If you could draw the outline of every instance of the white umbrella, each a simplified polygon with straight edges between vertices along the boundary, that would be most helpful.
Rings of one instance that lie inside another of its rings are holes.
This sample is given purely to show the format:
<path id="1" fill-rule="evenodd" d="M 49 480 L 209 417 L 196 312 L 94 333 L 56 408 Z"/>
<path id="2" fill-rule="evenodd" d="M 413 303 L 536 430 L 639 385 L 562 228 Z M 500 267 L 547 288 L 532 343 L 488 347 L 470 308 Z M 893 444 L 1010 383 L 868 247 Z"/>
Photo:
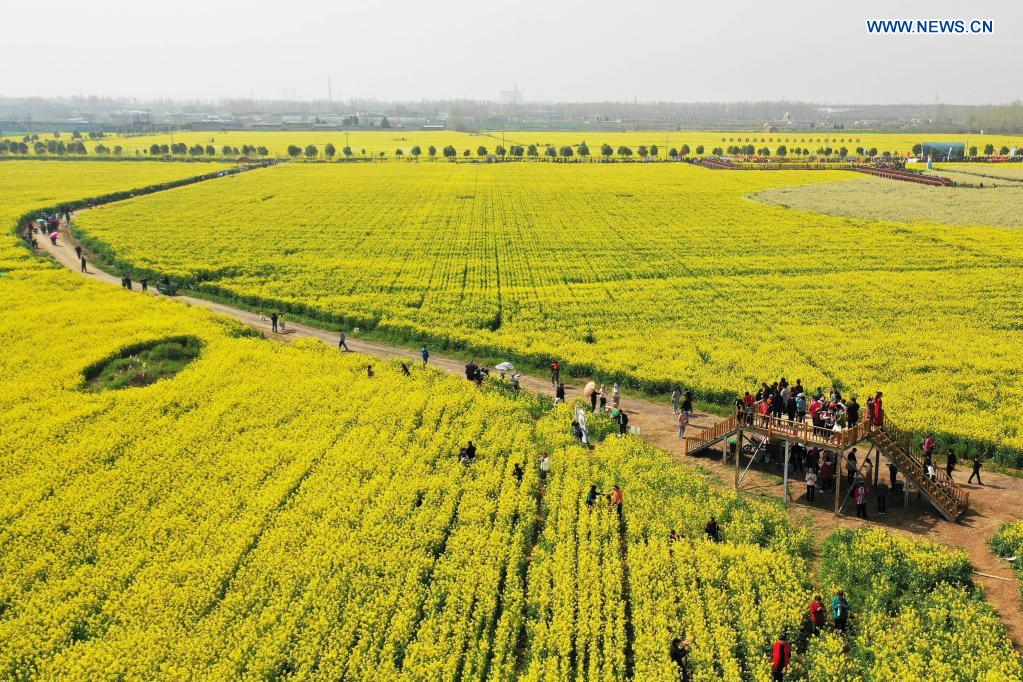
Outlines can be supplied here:
<path id="1" fill-rule="evenodd" d="M 506 361 L 500 363 L 495 366 L 495 369 L 502 371 L 510 371 L 516 369 L 512 363 Z"/>
<path id="2" fill-rule="evenodd" d="M 590 395 L 596 391 L 596 386 L 595 382 L 591 381 L 585 385 L 583 392 L 584 397 L 590 397 Z"/>

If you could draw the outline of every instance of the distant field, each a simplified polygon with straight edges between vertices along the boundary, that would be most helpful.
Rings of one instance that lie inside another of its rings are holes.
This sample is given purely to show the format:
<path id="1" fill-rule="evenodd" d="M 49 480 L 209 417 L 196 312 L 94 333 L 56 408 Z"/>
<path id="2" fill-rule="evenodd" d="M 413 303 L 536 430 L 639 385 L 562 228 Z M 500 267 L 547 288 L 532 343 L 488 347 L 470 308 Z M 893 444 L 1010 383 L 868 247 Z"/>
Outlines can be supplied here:
<path id="1" fill-rule="evenodd" d="M 933 187 L 870 177 L 859 177 L 840 182 L 775 188 L 756 194 L 758 200 L 791 208 L 866 220 L 970 226 L 983 225 L 1010 228 L 1023 228 L 1023 188 L 1013 183 L 982 188 L 953 188 Z M 939 173 L 960 181 L 977 184 L 985 178 L 958 173 Z"/>
<path id="2" fill-rule="evenodd" d="M 976 185 L 981 184 L 995 186 L 1019 186 L 1019 183 L 1023 183 L 1023 164 L 1016 163 L 1008 164 L 946 163 L 948 164 L 934 164 L 932 173 L 952 178 L 957 182 L 968 183 Z"/>
<path id="3" fill-rule="evenodd" d="M 269 309 L 280 307 L 440 346 L 471 348 L 541 366 L 558 356 L 575 369 L 665 392 L 677 383 L 694 388 L 699 398 L 723 401 L 766 377 L 789 376 L 816 386 L 836 381 L 858 395 L 883 389 L 893 411 L 914 428 L 946 428 L 953 436 L 990 440 L 1022 451 L 1023 377 L 1018 372 L 1018 348 L 1023 346 L 1023 322 L 1016 302 L 1023 294 L 1023 231 L 981 227 L 969 230 L 938 224 L 955 206 L 924 224 L 893 223 L 906 196 L 942 197 L 943 190 L 867 178 L 840 171 L 719 172 L 681 164 L 580 165 L 548 164 L 457 165 L 443 164 L 287 165 L 120 203 L 81 215 L 77 225 L 102 252 L 126 267 L 192 281 L 199 289 Z M 854 220 L 825 216 L 822 211 L 853 201 L 883 206 L 885 213 Z M 798 212 L 746 198 L 785 184 L 803 186 L 774 191 L 784 200 L 793 192 L 807 204 Z M 1019 194 L 964 189 L 994 206 L 1007 205 L 1005 223 L 1019 215 Z M 967 413 L 953 422 L 944 418 L 953 405 Z"/>
<path id="4" fill-rule="evenodd" d="M 0 162 L 0 185 L 3 189 L 0 204 L 0 224 L 5 229 L 0 235 L 0 271 L 25 268 L 36 269 L 45 267 L 45 261 L 32 257 L 22 248 L 13 248 L 15 238 L 12 233 L 16 220 L 29 210 L 56 205 L 66 201 L 84 199 L 120 190 L 126 190 L 199 175 L 210 171 L 210 164 L 158 162 L 120 163 L 93 163 L 26 161 Z"/>
<path id="5" fill-rule="evenodd" d="M 167 145 L 174 143 L 213 145 L 217 156 L 223 156 L 222 147 L 265 146 L 271 157 L 286 158 L 288 146 L 316 146 L 321 155 L 326 144 L 332 142 L 338 151 L 337 158 L 341 158 L 341 149 L 348 143 L 355 156 L 378 156 L 382 152 L 391 159 L 399 148 L 407 156 L 415 145 L 421 146 L 424 159 L 431 144 L 439 150 L 450 144 L 460 153 L 468 149 L 474 157 L 480 145 L 492 152 L 497 145 L 537 145 L 541 154 L 547 145 L 576 147 L 585 141 L 593 157 L 598 156 L 601 145 L 609 143 L 615 150 L 624 145 L 636 151 L 639 146 L 656 147 L 659 158 L 666 158 L 668 150 L 688 145 L 691 155 L 697 155 L 697 147 L 703 145 L 703 155 L 709 155 L 714 148 L 750 144 L 775 150 L 780 146 L 809 148 L 814 153 L 820 147 L 832 147 L 836 152 L 844 146 L 852 155 L 858 147 L 909 155 L 914 144 L 924 141 L 965 142 L 965 137 L 960 135 L 917 133 L 882 133 L 847 131 L 764 132 L 760 131 L 656 131 L 604 132 L 599 130 L 574 132 L 486 131 L 478 134 L 449 131 L 422 131 L 415 128 L 344 132 L 340 131 L 227 131 L 181 132 L 134 136 L 109 136 L 101 140 L 83 140 L 90 154 L 100 142 L 110 148 L 121 146 L 125 155 L 147 155 L 152 144 Z M 970 144 L 982 147 L 989 143 L 995 146 L 1023 147 L 1023 136 L 970 135 Z M 70 141 L 70 134 L 62 133 L 61 140 Z M 39 135 L 42 140 L 50 139 L 50 135 Z"/>
<path id="6" fill-rule="evenodd" d="M 790 152 L 793 147 L 809 147 L 814 152 L 820 147 L 830 146 L 836 151 L 844 146 L 852 153 L 858 147 L 871 148 L 876 147 L 880 153 L 888 151 L 909 155 L 914 144 L 925 142 L 965 142 L 965 136 L 952 134 L 908 133 L 881 133 L 857 131 L 810 131 L 788 132 L 738 131 L 689 131 L 583 132 L 491 131 L 492 136 L 500 139 L 503 134 L 510 143 L 563 146 L 578 144 L 585 141 L 593 154 L 604 142 L 616 148 L 620 145 L 636 147 L 640 145 L 658 145 L 661 157 L 665 154 L 664 149 L 679 148 L 685 143 L 695 152 L 696 146 L 703 145 L 705 155 L 714 148 L 742 144 L 753 144 L 759 147 L 767 146 L 774 150 L 780 145 L 785 145 Z M 989 143 L 998 148 L 1002 146 L 1016 147 L 1023 146 L 1023 136 L 971 135 L 968 142 L 981 148 Z"/>

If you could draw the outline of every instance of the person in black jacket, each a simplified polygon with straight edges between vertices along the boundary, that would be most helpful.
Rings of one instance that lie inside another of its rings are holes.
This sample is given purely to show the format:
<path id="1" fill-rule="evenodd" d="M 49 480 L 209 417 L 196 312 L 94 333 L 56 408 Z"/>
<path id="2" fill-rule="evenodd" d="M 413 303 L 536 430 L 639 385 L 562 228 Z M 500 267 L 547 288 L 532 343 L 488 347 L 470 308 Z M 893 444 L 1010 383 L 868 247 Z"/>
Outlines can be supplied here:
<path id="1" fill-rule="evenodd" d="M 705 527 L 705 531 L 708 537 L 714 542 L 720 542 L 720 532 L 719 527 L 714 516 L 711 516 Z"/>
<path id="2" fill-rule="evenodd" d="M 628 416 L 624 410 L 620 408 L 618 415 L 619 433 L 620 437 L 626 435 L 628 426 Z"/>
<path id="3" fill-rule="evenodd" d="M 849 427 L 857 425 L 860 417 L 860 407 L 854 395 L 846 407 L 847 423 Z"/>
<path id="4" fill-rule="evenodd" d="M 679 675 L 680 682 L 689 682 L 690 678 L 688 657 L 689 653 L 689 645 L 688 640 L 684 640 L 678 636 L 672 639 L 669 650 L 669 656 L 672 661 L 678 667 Z"/>
<path id="5" fill-rule="evenodd" d="M 565 387 L 563 383 L 559 383 L 556 390 L 556 402 L 565 403 Z"/>

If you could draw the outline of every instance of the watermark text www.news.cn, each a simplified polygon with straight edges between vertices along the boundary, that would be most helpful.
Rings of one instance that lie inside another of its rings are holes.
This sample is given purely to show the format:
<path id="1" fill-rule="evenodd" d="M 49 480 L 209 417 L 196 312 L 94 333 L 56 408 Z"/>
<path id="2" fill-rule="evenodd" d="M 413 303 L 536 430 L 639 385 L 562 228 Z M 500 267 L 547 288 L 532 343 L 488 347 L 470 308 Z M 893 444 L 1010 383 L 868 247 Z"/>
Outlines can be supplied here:
<path id="1" fill-rule="evenodd" d="M 994 32 L 994 22 L 988 19 L 866 19 L 867 33 L 886 34 L 990 34 Z"/>

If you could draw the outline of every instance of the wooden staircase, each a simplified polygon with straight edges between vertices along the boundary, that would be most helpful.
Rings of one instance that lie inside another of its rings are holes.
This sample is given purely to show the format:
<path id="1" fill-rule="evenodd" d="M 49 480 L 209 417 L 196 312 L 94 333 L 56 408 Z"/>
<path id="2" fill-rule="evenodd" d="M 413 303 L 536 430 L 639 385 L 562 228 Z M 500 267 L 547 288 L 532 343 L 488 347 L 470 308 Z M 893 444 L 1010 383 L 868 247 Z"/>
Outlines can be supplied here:
<path id="1" fill-rule="evenodd" d="M 956 522 L 968 506 L 968 492 L 957 485 L 945 471 L 935 467 L 935 477 L 932 481 L 927 475 L 923 462 L 922 452 L 916 449 L 913 433 L 904 431 L 893 424 L 885 414 L 883 426 L 873 428 L 867 437 L 898 469 L 906 479 L 911 480 L 915 486 L 947 520 Z"/>
<path id="2" fill-rule="evenodd" d="M 922 455 L 915 443 L 914 435 L 897 427 L 885 416 L 881 427 L 865 421 L 839 433 L 816 428 L 809 424 L 754 413 L 741 416 L 732 415 L 695 434 L 686 436 L 684 440 L 684 454 L 693 455 L 717 444 L 741 430 L 745 433 L 759 435 L 770 440 L 789 441 L 832 450 L 843 451 L 865 440 L 870 441 L 931 503 L 944 518 L 955 523 L 968 507 L 968 492 L 957 485 L 945 471 L 935 468 L 935 477 L 932 481 L 926 474 Z"/>

